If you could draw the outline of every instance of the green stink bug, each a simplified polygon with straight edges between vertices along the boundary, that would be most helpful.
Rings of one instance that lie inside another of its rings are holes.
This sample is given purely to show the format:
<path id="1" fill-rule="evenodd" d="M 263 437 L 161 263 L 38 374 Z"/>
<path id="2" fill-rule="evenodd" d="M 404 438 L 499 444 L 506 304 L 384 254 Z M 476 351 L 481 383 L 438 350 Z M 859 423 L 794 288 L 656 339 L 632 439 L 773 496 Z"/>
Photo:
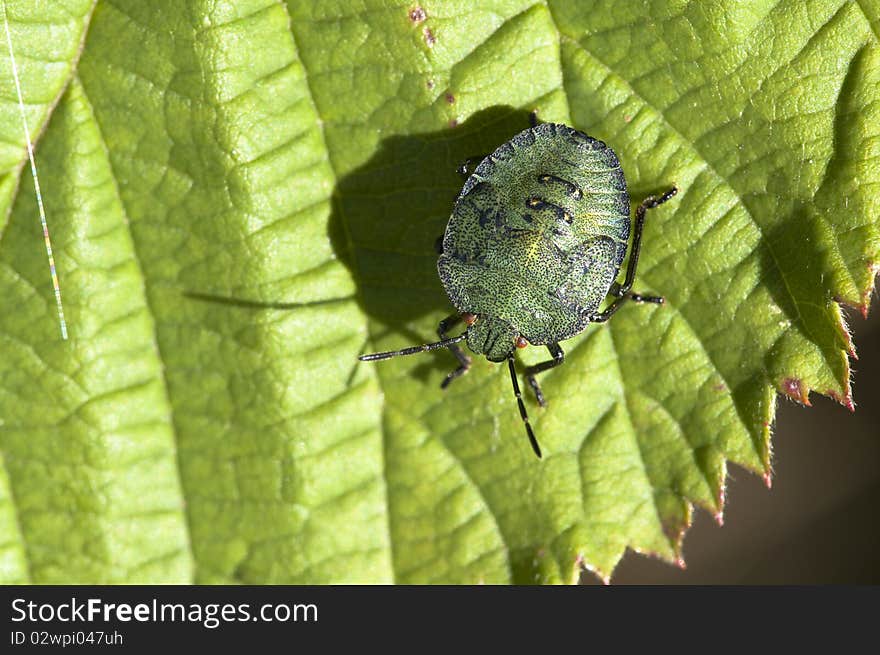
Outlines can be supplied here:
<path id="1" fill-rule="evenodd" d="M 551 123 L 537 124 L 532 114 L 532 125 L 499 147 L 468 174 L 470 159 L 459 169 L 466 181 L 456 200 L 439 250 L 438 274 L 456 312 L 439 323 L 440 341 L 398 350 L 360 356 L 360 361 L 375 361 L 448 347 L 460 364 L 444 378 L 442 389 L 470 369 L 471 361 L 458 344 L 466 339 L 469 349 L 493 362 L 507 361 L 519 410 L 534 452 L 541 458 L 541 451 L 528 418 L 514 368 L 514 351 L 530 344 L 546 346 L 553 359 L 526 368 L 526 378 L 540 406 L 547 405 L 535 375 L 563 363 L 564 353 L 559 342 L 581 333 L 589 324 L 606 322 L 626 300 L 663 304 L 664 298 L 632 293 L 646 211 L 667 201 L 677 193 L 675 186 L 659 196 L 648 196 L 636 209 L 632 248 L 623 284 L 615 282 L 626 253 L 630 227 L 630 207 L 625 178 L 615 153 L 606 144 L 568 126 Z M 461 320 L 468 326 L 463 334 L 449 338 L 448 330 Z M 599 306 L 610 295 L 615 299 L 600 313 Z"/>

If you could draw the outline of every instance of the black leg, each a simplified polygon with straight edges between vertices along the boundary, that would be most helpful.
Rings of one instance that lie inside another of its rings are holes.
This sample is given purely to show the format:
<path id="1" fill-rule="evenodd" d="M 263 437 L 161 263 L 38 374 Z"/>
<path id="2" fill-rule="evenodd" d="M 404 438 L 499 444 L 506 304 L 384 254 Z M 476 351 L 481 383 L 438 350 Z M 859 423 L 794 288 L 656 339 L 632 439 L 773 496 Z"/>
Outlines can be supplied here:
<path id="1" fill-rule="evenodd" d="M 453 380 L 466 373 L 469 369 L 471 365 L 471 358 L 464 353 L 460 346 L 456 345 L 450 345 L 449 349 L 455 356 L 458 360 L 460 364 L 457 368 L 448 374 L 441 384 L 441 388 L 445 389 Z M 453 326 L 463 319 L 458 313 L 449 316 L 442 320 L 438 327 L 438 334 L 443 341 L 447 339 L 447 331 Z"/>
<path id="2" fill-rule="evenodd" d="M 530 127 L 535 128 L 538 124 L 538 109 L 534 109 L 530 112 L 529 119 Z"/>
<path id="3" fill-rule="evenodd" d="M 537 401 L 541 407 L 546 406 L 546 402 L 535 375 L 539 373 L 555 367 L 563 363 L 564 359 L 564 353 L 558 343 L 547 344 L 547 348 L 553 358 L 552 360 L 547 361 L 531 366 L 526 369 L 526 378 L 531 388 L 535 394 Z"/>
<path id="4" fill-rule="evenodd" d="M 625 294 L 621 291 L 622 287 L 619 283 L 615 282 L 609 290 L 609 294 L 618 298 L 624 297 L 628 295 L 628 299 L 637 303 L 645 303 L 662 304 L 666 301 L 663 297 L 657 296 L 647 296 L 632 292 Z"/>
<path id="5" fill-rule="evenodd" d="M 395 351 L 391 351 L 362 355 L 357 358 L 361 361 L 377 361 L 384 360 L 399 356 L 403 356 L 432 351 L 441 348 L 448 348 L 466 339 L 467 335 L 463 334 L 456 337 L 443 340 L 439 342 L 430 343 L 414 346 Z"/>
<path id="6" fill-rule="evenodd" d="M 637 207 L 632 247 L 626 275 L 623 285 L 613 286 L 611 293 L 618 297 L 607 309 L 590 317 L 590 321 L 598 323 L 605 322 L 613 316 L 623 303 L 629 300 L 659 304 L 663 302 L 662 297 L 640 295 L 631 292 L 640 252 L 640 246 L 646 211 L 657 207 L 675 196 L 678 191 L 677 187 L 673 187 L 660 196 L 649 196 Z"/>
<path id="7" fill-rule="evenodd" d="M 541 451 L 539 445 L 532 429 L 522 397 L 516 375 L 513 355 L 508 358 L 509 369 L 514 393 L 517 400 L 520 414 L 526 429 L 527 435 L 533 450 L 539 459 L 542 457 Z"/>
<path id="8" fill-rule="evenodd" d="M 641 303 L 664 304 L 665 298 L 661 296 L 648 296 L 630 292 L 628 295 L 628 299 L 632 301 L 637 303 Z"/>

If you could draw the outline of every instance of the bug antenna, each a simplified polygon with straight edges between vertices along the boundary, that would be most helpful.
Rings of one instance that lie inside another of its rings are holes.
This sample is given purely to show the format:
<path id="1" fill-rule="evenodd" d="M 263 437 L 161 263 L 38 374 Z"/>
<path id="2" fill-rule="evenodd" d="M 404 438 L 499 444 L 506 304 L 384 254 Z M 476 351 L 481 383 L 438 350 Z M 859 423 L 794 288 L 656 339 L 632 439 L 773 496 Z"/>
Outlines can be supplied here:
<path id="1" fill-rule="evenodd" d="M 467 333 L 458 336 L 432 343 L 425 344 L 394 351 L 383 352 L 358 356 L 359 361 L 375 361 L 389 359 L 398 356 L 408 355 L 435 350 L 440 348 L 444 348 L 467 339 Z"/>
<path id="2" fill-rule="evenodd" d="M 525 426 L 527 434 L 533 450 L 539 459 L 542 457 L 541 449 L 533 432 L 522 397 L 516 374 L 514 362 L 514 358 L 510 356 L 508 361 L 512 384 L 515 396 L 517 400 L 520 414 Z"/>

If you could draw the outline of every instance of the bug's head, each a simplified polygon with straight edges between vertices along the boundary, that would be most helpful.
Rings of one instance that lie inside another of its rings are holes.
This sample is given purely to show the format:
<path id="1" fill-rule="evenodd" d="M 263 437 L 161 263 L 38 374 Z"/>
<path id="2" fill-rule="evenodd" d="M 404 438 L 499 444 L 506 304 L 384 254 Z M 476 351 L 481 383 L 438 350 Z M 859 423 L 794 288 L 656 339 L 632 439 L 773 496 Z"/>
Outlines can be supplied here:
<path id="1" fill-rule="evenodd" d="M 467 342 L 470 349 L 477 354 L 483 354 L 490 362 L 501 362 L 508 358 L 515 349 L 519 333 L 510 323 L 497 317 L 482 315 L 478 315 L 470 324 L 467 333 Z"/>

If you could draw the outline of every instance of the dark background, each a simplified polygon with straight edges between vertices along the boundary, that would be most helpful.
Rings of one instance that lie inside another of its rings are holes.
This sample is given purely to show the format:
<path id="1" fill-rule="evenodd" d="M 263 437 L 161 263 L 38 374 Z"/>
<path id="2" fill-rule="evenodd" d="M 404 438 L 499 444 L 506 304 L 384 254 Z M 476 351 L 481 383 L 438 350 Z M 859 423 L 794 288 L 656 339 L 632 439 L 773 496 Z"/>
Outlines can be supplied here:
<path id="1" fill-rule="evenodd" d="M 780 396 L 773 440 L 773 487 L 768 490 L 761 478 L 733 465 L 729 469 L 724 525 L 720 528 L 707 512 L 697 509 L 683 546 L 687 570 L 628 551 L 611 579 L 616 584 L 788 584 L 867 583 L 880 584 L 880 409 L 880 309 L 875 297 L 872 314 L 866 322 L 858 312 L 846 310 L 859 359 L 851 362 L 855 413 L 820 395 L 811 393 L 812 408 L 802 407 Z M 590 585 L 599 583 L 591 574 L 585 573 L 581 581 Z"/>

